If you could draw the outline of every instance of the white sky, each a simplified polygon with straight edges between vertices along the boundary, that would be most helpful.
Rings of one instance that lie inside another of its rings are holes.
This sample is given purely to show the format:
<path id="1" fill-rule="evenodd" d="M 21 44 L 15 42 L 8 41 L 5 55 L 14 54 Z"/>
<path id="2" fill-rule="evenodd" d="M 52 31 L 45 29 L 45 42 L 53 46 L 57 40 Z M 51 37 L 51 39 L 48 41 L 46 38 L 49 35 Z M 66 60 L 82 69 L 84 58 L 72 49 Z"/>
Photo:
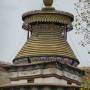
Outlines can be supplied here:
<path id="1" fill-rule="evenodd" d="M 26 40 L 26 33 L 23 29 L 22 31 L 22 17 L 21 17 L 24 12 L 28 11 L 41 9 L 43 6 L 42 0 L 0 0 L 0 60 L 2 61 L 6 61 L 11 62 L 13 60 L 17 53 L 21 48 L 25 42 Z M 74 30 L 68 33 L 68 41 L 70 44 L 81 64 L 79 65 L 82 66 L 90 66 L 90 54 L 88 54 L 87 49 L 83 47 L 82 48 L 79 44 L 79 42 L 82 37 L 83 36 L 79 36 L 75 35 L 75 30 Z M 75 14 L 74 7 L 74 1 L 77 1 L 75 0 L 54 0 L 54 5 L 53 5 L 56 9 L 70 12 L 70 13 Z"/>

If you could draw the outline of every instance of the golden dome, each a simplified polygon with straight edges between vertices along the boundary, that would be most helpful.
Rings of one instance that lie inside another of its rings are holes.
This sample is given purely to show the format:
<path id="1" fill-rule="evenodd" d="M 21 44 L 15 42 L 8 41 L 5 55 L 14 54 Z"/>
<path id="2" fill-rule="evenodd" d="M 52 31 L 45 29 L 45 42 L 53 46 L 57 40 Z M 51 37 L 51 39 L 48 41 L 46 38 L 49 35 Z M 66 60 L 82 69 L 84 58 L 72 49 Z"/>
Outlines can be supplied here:
<path id="1" fill-rule="evenodd" d="M 45 6 L 52 6 L 53 2 L 53 0 L 43 0 Z"/>

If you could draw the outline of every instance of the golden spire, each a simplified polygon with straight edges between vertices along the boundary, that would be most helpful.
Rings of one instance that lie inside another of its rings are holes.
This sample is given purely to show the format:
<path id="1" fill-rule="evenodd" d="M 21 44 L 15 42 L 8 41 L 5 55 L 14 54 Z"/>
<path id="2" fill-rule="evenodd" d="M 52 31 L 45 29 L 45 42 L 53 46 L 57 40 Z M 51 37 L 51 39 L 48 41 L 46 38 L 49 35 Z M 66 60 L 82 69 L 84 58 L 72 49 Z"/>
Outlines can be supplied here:
<path id="1" fill-rule="evenodd" d="M 47 7 L 51 7 L 53 3 L 53 0 L 43 0 L 44 5 Z"/>

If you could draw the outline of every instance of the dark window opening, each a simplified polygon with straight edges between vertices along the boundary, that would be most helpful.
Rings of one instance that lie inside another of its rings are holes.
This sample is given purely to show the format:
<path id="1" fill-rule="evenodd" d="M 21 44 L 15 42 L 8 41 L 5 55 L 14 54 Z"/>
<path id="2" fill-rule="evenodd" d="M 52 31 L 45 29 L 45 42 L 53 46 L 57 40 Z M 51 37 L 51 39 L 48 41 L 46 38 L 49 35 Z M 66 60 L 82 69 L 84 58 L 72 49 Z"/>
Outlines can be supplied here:
<path id="1" fill-rule="evenodd" d="M 29 81 L 28 79 L 28 83 L 34 83 L 34 79 L 30 79 Z"/>

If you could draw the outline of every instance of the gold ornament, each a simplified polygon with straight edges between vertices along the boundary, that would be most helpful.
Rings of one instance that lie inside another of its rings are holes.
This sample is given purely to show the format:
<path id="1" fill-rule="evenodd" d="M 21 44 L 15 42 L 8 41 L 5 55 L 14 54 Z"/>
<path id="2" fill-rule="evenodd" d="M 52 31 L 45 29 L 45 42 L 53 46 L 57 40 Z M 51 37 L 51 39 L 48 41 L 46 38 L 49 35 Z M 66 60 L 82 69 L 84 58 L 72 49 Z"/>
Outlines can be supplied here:
<path id="1" fill-rule="evenodd" d="M 53 0 L 43 0 L 45 6 L 52 6 L 53 2 Z"/>

